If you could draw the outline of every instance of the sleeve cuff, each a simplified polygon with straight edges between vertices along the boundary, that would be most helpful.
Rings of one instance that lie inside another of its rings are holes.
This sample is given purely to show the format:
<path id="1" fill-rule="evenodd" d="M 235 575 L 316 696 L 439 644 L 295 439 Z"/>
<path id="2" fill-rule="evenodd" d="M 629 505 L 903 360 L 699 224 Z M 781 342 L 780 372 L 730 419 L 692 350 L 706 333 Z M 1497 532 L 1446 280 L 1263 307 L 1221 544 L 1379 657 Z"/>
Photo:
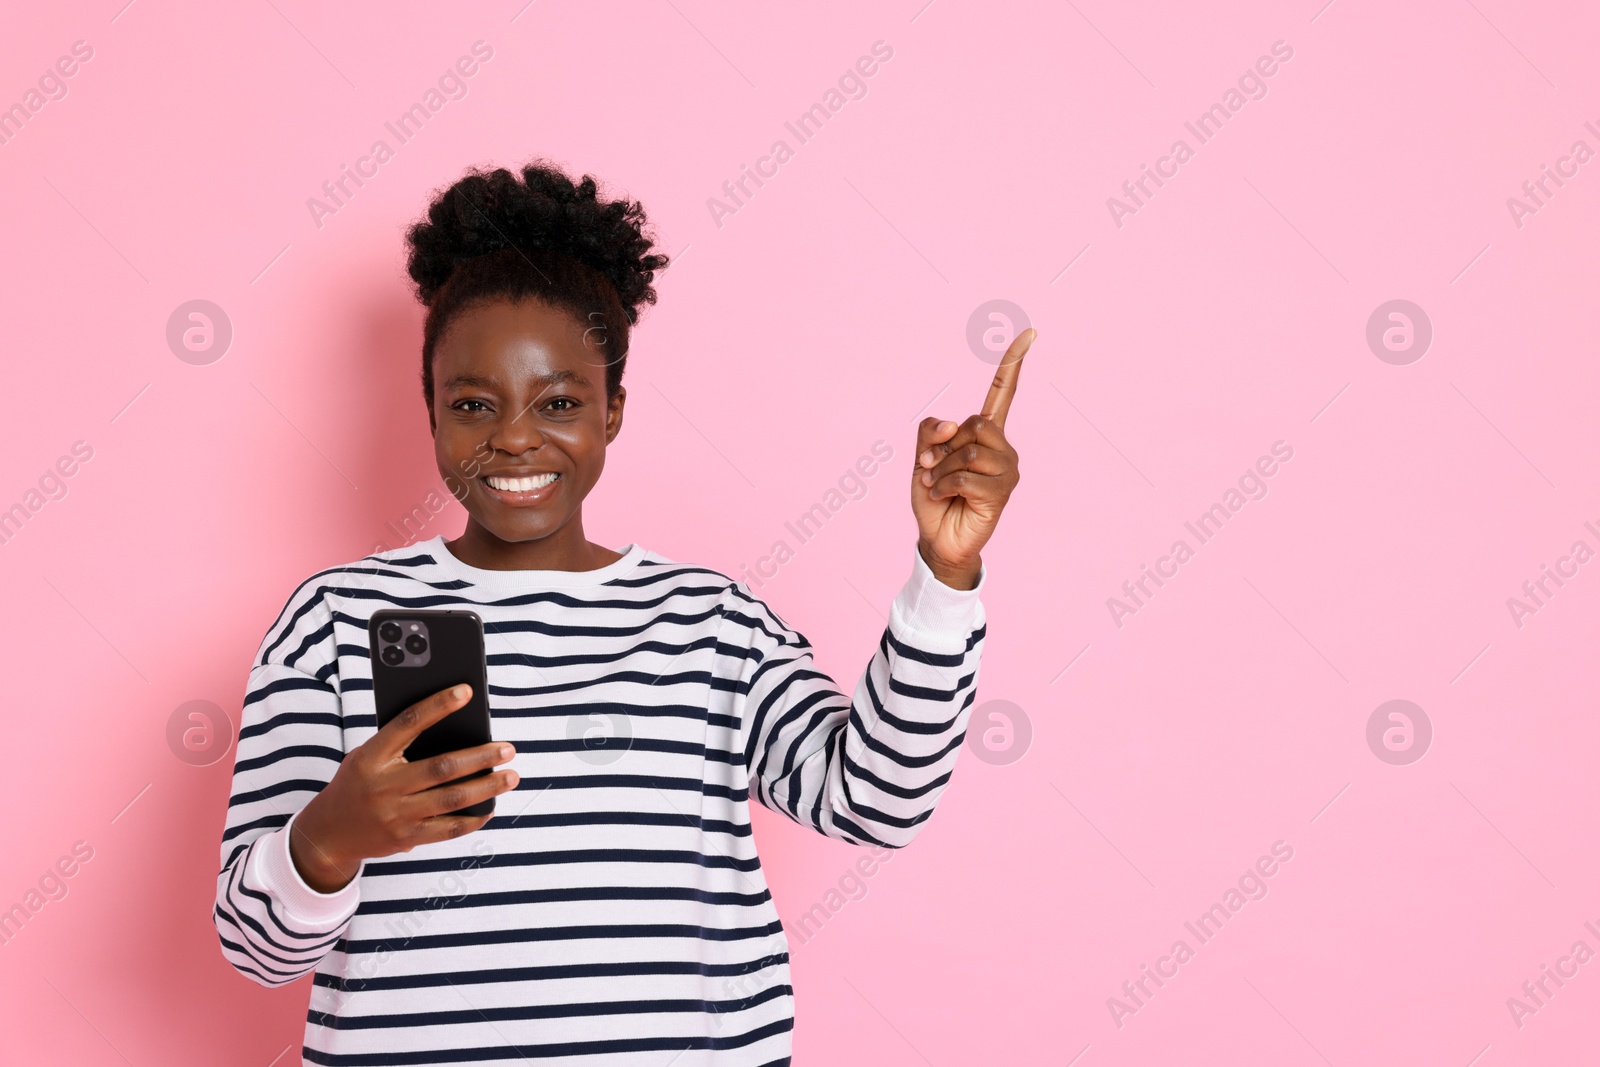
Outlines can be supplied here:
<path id="1" fill-rule="evenodd" d="M 981 563 L 976 586 L 969 590 L 959 590 L 945 584 L 936 577 L 913 543 L 913 567 L 911 575 L 896 597 L 891 609 L 891 617 L 902 629 L 944 641 L 952 646 L 964 646 L 967 636 L 982 625 L 985 618 L 980 595 L 986 583 L 987 567 Z"/>
<path id="2" fill-rule="evenodd" d="M 347 886 L 332 894 L 321 893 L 306 884 L 294 865 L 289 849 L 290 835 L 298 812 L 284 826 L 259 841 L 252 858 L 258 882 L 287 912 L 286 918 L 297 924 L 319 930 L 337 927 L 354 913 L 360 899 L 360 877 L 367 863 L 363 860 L 355 876 Z"/>

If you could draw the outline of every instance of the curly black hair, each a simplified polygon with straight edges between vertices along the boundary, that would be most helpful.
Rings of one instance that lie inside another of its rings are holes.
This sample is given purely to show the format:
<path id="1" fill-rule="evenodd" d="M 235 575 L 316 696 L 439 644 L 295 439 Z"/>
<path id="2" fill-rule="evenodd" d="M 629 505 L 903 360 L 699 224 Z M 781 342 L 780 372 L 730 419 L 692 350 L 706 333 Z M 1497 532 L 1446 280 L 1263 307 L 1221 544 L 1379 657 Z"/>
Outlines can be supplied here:
<path id="1" fill-rule="evenodd" d="M 434 393 L 432 356 L 448 322 L 467 307 L 487 300 L 536 298 L 571 313 L 584 328 L 599 326 L 605 352 L 607 398 L 614 397 L 619 389 L 629 345 L 629 330 L 637 321 L 641 305 L 655 303 L 654 273 L 667 267 L 668 257 L 650 251 L 654 244 L 642 204 L 626 199 L 600 201 L 595 178 L 586 174 L 576 183 L 558 166 L 539 158 L 523 166 L 519 176 L 504 168 L 473 168 L 433 199 L 425 217 L 407 229 L 408 271 L 420 302 L 427 307 L 422 355 L 422 392 L 431 411 Z"/>

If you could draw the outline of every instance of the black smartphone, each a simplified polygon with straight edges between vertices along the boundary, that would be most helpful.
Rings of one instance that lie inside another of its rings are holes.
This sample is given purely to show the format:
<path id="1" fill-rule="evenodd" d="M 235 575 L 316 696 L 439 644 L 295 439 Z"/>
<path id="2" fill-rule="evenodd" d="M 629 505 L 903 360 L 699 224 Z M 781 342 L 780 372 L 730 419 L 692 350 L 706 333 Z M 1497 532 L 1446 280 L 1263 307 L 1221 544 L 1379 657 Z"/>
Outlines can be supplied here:
<path id="1" fill-rule="evenodd" d="M 408 761 L 417 761 L 448 752 L 482 745 L 492 740 L 482 619 L 471 610 L 420 610 L 386 609 L 375 612 L 368 622 L 377 726 L 381 729 L 412 704 L 462 682 L 471 686 L 472 696 L 467 704 L 422 731 L 403 753 Z M 449 814 L 481 816 L 496 810 L 493 797 Z M 491 774 L 491 768 L 484 768 L 454 781 L 465 781 Z"/>

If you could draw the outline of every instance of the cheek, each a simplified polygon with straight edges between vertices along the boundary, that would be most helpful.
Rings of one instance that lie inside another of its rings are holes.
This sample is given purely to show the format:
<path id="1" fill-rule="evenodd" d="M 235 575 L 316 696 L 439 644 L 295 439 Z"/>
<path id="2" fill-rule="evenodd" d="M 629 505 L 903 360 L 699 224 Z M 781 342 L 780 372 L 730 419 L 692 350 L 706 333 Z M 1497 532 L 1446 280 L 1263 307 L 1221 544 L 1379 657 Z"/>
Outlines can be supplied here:
<path id="1" fill-rule="evenodd" d="M 548 436 L 549 443 L 562 451 L 580 476 L 579 480 L 586 490 L 596 483 L 604 467 L 607 447 L 605 420 L 603 416 L 553 428 Z"/>
<path id="2" fill-rule="evenodd" d="M 490 453 L 483 447 L 486 435 L 473 432 L 445 421 L 437 425 L 434 434 L 434 453 L 441 475 L 468 478 L 475 478 Z"/>

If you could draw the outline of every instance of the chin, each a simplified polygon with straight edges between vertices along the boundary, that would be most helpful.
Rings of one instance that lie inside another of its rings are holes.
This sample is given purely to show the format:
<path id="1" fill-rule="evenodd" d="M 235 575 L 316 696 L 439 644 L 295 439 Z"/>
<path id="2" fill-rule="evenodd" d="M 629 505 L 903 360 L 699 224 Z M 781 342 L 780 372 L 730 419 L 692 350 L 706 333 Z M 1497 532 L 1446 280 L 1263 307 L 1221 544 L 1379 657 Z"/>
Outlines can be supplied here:
<path id="1" fill-rule="evenodd" d="M 546 516 L 533 521 L 517 521 L 516 517 L 501 514 L 491 515 L 472 513 L 472 517 L 478 525 L 503 542 L 516 543 L 540 540 L 556 532 L 564 526 L 569 516 L 561 516 L 553 521 Z"/>

